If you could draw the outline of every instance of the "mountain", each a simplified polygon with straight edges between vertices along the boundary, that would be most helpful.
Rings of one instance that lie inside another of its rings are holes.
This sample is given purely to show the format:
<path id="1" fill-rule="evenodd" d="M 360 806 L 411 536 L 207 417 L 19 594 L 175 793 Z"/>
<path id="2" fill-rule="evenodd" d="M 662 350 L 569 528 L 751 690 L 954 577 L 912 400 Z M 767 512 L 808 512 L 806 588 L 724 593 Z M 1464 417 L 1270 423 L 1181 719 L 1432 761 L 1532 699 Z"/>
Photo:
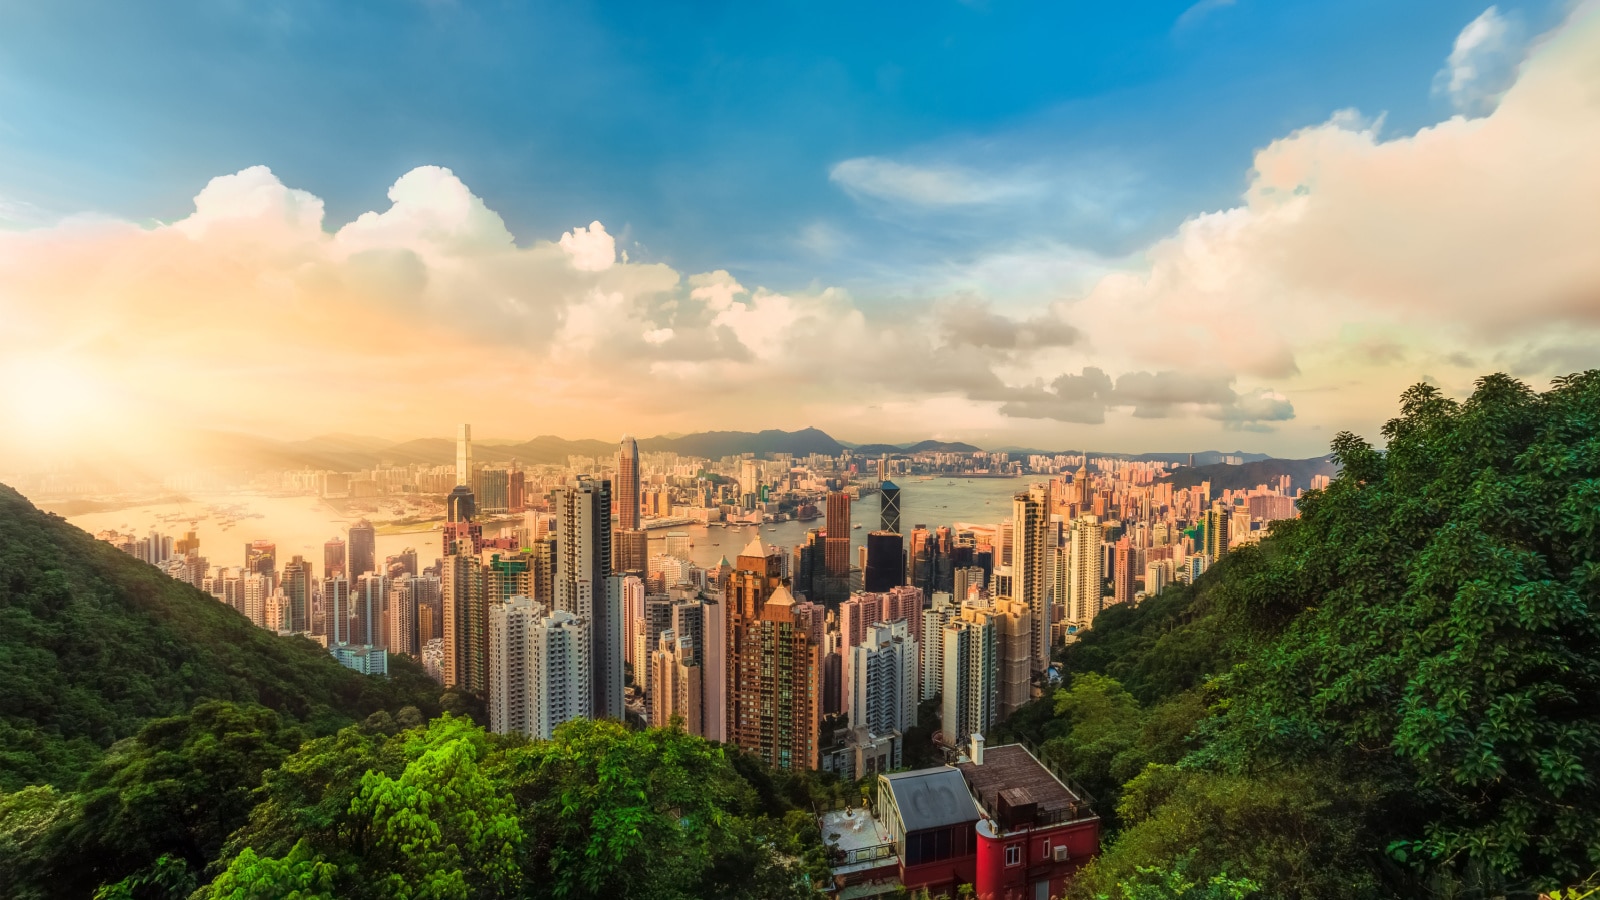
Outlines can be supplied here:
<path id="1" fill-rule="evenodd" d="M 1304 459 L 1282 459 L 1270 458 L 1244 463 L 1240 465 L 1214 464 L 1181 467 L 1164 479 L 1176 489 L 1191 487 L 1206 481 L 1211 482 L 1213 493 L 1229 489 L 1249 489 L 1261 484 L 1273 484 L 1281 475 L 1289 475 L 1294 487 L 1309 488 L 1312 477 L 1316 475 L 1335 476 L 1339 470 L 1328 456 Z"/>
<path id="2" fill-rule="evenodd" d="M 412 705 L 437 711 L 440 690 L 414 663 L 392 656 L 390 679 L 365 677 L 340 667 L 325 650 L 305 638 L 284 638 L 258 628 L 237 611 L 94 538 L 59 517 L 40 511 L 13 489 L 0 484 L 0 791 L 32 783 L 72 784 L 113 743 L 134 733 L 148 720 L 185 713 L 197 702 L 210 699 L 257 702 L 323 731 L 380 710 Z"/>
<path id="3" fill-rule="evenodd" d="M 802 456 L 814 453 L 837 455 L 845 449 L 843 445 L 821 430 L 811 427 L 795 431 L 767 430 L 755 433 L 730 431 L 692 434 L 677 438 L 656 437 L 639 441 L 641 451 L 669 452 L 714 459 L 746 453 L 766 454 L 785 453 Z"/>
<path id="4" fill-rule="evenodd" d="M 851 448 L 853 454 L 862 457 L 908 455 L 920 452 L 937 452 L 970 453 L 982 452 L 982 448 L 962 442 L 951 442 L 932 440 L 925 440 L 914 444 L 900 445 L 881 443 L 859 445 Z"/>

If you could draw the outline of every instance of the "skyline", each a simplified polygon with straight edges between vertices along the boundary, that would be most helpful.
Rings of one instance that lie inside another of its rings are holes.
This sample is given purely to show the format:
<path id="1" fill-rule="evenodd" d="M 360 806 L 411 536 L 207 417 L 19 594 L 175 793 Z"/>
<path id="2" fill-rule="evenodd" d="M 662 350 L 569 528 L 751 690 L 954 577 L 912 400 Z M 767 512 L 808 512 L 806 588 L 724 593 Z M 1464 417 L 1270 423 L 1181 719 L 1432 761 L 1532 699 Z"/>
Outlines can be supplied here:
<path id="1" fill-rule="evenodd" d="M 1290 112 L 1297 88 L 1262 93 L 1254 149 L 1197 143 L 1195 153 L 1227 159 L 1161 193 L 1189 205 L 1163 211 L 1138 198 L 1085 198 L 1078 208 L 1119 208 L 1142 224 L 1118 231 L 1093 214 L 1045 223 L 1022 208 L 1062 200 L 1052 181 L 1084 170 L 1044 154 L 1025 164 L 997 149 L 987 171 L 970 162 L 1053 100 L 1024 90 L 1010 123 L 970 120 L 923 97 L 924 131 L 948 130 L 913 147 L 811 159 L 816 191 L 872 229 L 841 234 L 854 253 L 882 251 L 876 270 L 835 255 L 753 259 L 749 223 L 730 219 L 719 240 L 686 215 L 680 230 L 652 192 L 593 191 L 592 214 L 558 191 L 561 224 L 544 219 L 525 190 L 475 188 L 481 167 L 448 151 L 435 159 L 460 166 L 394 164 L 385 209 L 371 178 L 339 188 L 275 148 L 232 170 L 170 173 L 140 191 L 18 196 L 18 181 L 0 179 L 0 300 L 4 414 L 19 427 L 0 441 L 0 461 L 55 453 L 73 441 L 114 432 L 129 451 L 196 424 L 290 440 L 337 432 L 403 440 L 477 422 L 482 438 L 612 438 L 587 424 L 601 407 L 620 433 L 818 428 L 854 442 L 966 441 L 985 447 L 1093 448 L 1110 452 L 1221 448 L 1309 458 L 1342 429 L 1374 437 L 1403 387 L 1424 379 L 1463 397 L 1476 377 L 1500 369 L 1535 383 L 1597 363 L 1600 211 L 1570 198 L 1600 194 L 1590 150 L 1600 144 L 1600 112 L 1582 98 L 1600 84 L 1600 16 L 1591 2 L 1563 9 L 1536 4 L 1450 10 L 1458 19 L 1442 37 L 1433 12 L 1417 28 L 1445 41 L 1373 50 L 1381 65 L 1427 66 L 1427 77 L 1349 93 L 1381 107 Z M 1171 56 L 1249 12 L 1255 4 L 1201 3 L 1162 29 Z M 1072 90 L 1101 104 L 1134 88 L 1085 77 Z M 21 151 L 36 131 L 1 151 L 15 173 L 51 170 Z M 948 249 L 963 229 L 1009 245 Z M 784 227 L 807 227 L 793 203 L 772 200 Z M 33 97 L 0 65 L 5 98 Z M 750 130 L 780 137 L 785 129 L 749 118 Z M 30 122 L 26 102 L 5 121 Z"/>

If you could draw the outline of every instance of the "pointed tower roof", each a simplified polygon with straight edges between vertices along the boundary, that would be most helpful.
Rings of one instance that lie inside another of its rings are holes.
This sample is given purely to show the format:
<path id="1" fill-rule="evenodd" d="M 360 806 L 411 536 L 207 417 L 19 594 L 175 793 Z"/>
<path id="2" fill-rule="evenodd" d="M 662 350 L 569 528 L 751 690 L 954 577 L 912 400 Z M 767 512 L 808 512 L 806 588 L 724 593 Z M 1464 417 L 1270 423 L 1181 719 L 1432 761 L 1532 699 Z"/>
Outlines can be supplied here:
<path id="1" fill-rule="evenodd" d="M 721 558 L 718 564 L 718 568 L 731 568 L 731 564 L 726 555 L 724 554 Z"/>
<path id="2" fill-rule="evenodd" d="M 763 559 L 770 554 L 758 534 L 752 538 L 751 542 L 739 554 L 740 557 L 750 557 L 758 559 Z"/>
<path id="3" fill-rule="evenodd" d="M 785 586 L 780 584 L 773 592 L 766 602 L 767 606 L 777 605 L 782 606 L 793 606 L 796 602 L 790 590 Z"/>

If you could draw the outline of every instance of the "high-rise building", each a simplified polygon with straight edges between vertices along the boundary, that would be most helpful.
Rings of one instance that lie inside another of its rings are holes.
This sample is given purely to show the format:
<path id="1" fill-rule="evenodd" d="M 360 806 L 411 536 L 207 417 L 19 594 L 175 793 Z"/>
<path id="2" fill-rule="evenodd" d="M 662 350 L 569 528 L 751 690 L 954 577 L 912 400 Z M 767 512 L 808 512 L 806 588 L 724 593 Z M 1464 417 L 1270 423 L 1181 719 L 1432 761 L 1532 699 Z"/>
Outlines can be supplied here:
<path id="1" fill-rule="evenodd" d="M 917 707 L 920 690 L 919 658 L 917 644 L 911 637 L 908 625 L 904 620 L 891 623 L 881 623 L 870 626 L 864 641 L 849 650 L 852 656 L 851 675 L 847 688 L 849 724 L 854 727 L 865 727 L 872 738 L 895 737 L 891 766 L 897 769 L 901 760 L 899 737 L 917 724 Z"/>
<path id="2" fill-rule="evenodd" d="M 443 684 L 448 687 L 459 687 L 481 694 L 488 689 L 487 652 L 487 621 L 489 610 L 487 599 L 487 572 L 477 556 L 465 553 L 452 553 L 442 559 L 441 580 L 442 632 L 444 652 L 441 669 Z"/>
<path id="3" fill-rule="evenodd" d="M 780 584 L 763 598 L 758 577 L 752 572 L 735 572 L 735 589 L 729 600 L 740 607 L 741 615 L 735 625 L 736 644 L 731 662 L 738 672 L 729 696 L 729 730 L 731 740 L 776 768 L 793 770 L 819 767 L 819 733 L 821 720 L 822 648 L 812 640 L 815 604 L 797 604 L 789 590 Z"/>
<path id="4" fill-rule="evenodd" d="M 1008 717 L 1032 699 L 1032 659 L 1035 646 L 1032 634 L 1034 621 L 1032 611 L 1019 601 L 1001 597 L 985 607 L 966 606 L 961 617 L 990 623 L 995 635 L 995 672 L 997 692 L 997 719 Z"/>
<path id="5" fill-rule="evenodd" d="M 884 592 L 905 584 L 905 556 L 902 536 L 894 530 L 873 531 L 868 535 L 865 547 L 866 553 L 866 564 L 864 568 L 863 587 L 866 592 Z"/>
<path id="6" fill-rule="evenodd" d="M 1206 511 L 1203 522 L 1204 532 L 1204 553 L 1214 562 L 1218 561 L 1229 552 L 1230 542 L 1230 512 L 1218 502 Z"/>
<path id="7" fill-rule="evenodd" d="M 275 544 L 269 541 L 257 540 L 245 544 L 245 561 L 243 569 L 244 574 L 262 574 L 276 580 L 276 551 Z"/>
<path id="8" fill-rule="evenodd" d="M 1135 593 L 1135 551 L 1127 535 L 1122 535 L 1115 544 L 1115 563 L 1113 573 L 1113 595 L 1115 603 L 1127 603 L 1132 601 Z"/>
<path id="9" fill-rule="evenodd" d="M 390 652 L 404 654 L 415 658 L 419 657 L 420 647 L 418 636 L 418 595 L 417 585 L 420 579 L 415 576 L 403 573 L 389 580 L 389 594 L 386 603 L 384 637 L 386 647 Z"/>
<path id="10" fill-rule="evenodd" d="M 367 573 L 356 578 L 351 604 L 352 618 L 350 629 L 350 642 L 355 644 L 388 648 L 387 625 L 385 614 L 388 592 L 388 580 L 386 576 L 375 573 Z"/>
<path id="11" fill-rule="evenodd" d="M 470 424 L 460 424 L 458 428 L 456 462 L 455 472 L 457 486 L 464 486 L 471 490 L 472 486 L 473 460 Z"/>
<path id="12" fill-rule="evenodd" d="M 344 539 L 334 538 L 326 542 L 324 546 L 324 577 L 348 577 L 349 573 L 346 559 L 346 545 Z"/>
<path id="13" fill-rule="evenodd" d="M 348 576 L 352 578 L 377 571 L 375 541 L 375 527 L 364 517 L 351 526 L 349 530 L 348 563 Z"/>
<path id="14" fill-rule="evenodd" d="M 825 553 L 824 559 L 826 575 L 830 581 L 828 601 L 836 603 L 843 599 L 843 592 L 837 589 L 842 583 L 847 589 L 850 572 L 849 554 L 851 538 L 850 496 L 841 491 L 828 493 L 827 500 Z"/>
<path id="15" fill-rule="evenodd" d="M 998 709 L 997 654 L 995 630 L 992 623 L 982 616 L 967 617 L 965 610 L 962 617 L 945 625 L 942 637 L 942 706 L 941 731 L 944 742 L 957 746 L 965 744 L 973 733 L 986 733 L 995 721 Z"/>
<path id="16" fill-rule="evenodd" d="M 623 435 L 616 460 L 617 475 L 614 485 L 614 504 L 616 516 L 616 527 L 618 531 L 637 531 L 640 526 L 640 461 L 637 441 L 630 435 Z"/>
<path id="17" fill-rule="evenodd" d="M 471 487 L 464 485 L 456 485 L 446 497 L 446 523 L 466 523 L 471 522 L 476 514 L 476 499 Z"/>
<path id="18" fill-rule="evenodd" d="M 555 572 L 555 608 L 575 615 L 587 631 L 589 673 L 585 681 L 592 693 L 589 707 L 593 716 L 624 719 L 623 682 L 624 625 L 621 604 L 621 577 L 611 573 L 611 482 L 580 476 L 575 483 L 556 487 L 552 500 L 557 548 Z"/>
<path id="19" fill-rule="evenodd" d="M 491 730 L 500 733 L 518 733 L 546 740 L 561 723 L 591 716 L 588 678 L 592 669 L 587 658 L 588 631 L 578 617 L 561 609 L 545 614 L 541 606 L 529 598 L 517 597 L 505 603 L 496 604 L 491 611 L 489 630 L 490 683 L 487 691 Z"/>
<path id="20" fill-rule="evenodd" d="M 920 699 L 927 700 L 939 694 L 943 684 L 943 642 L 945 626 L 959 618 L 961 606 L 953 601 L 950 594 L 940 592 L 932 595 L 930 607 L 923 611 L 922 639 L 919 646 L 922 684 Z"/>
<path id="21" fill-rule="evenodd" d="M 351 622 L 350 583 L 344 576 L 324 578 L 322 582 L 322 621 L 320 633 L 326 636 L 328 645 L 359 643 L 352 640 L 350 632 Z"/>
<path id="22" fill-rule="evenodd" d="M 882 531 L 901 533 L 901 522 L 900 489 L 894 482 L 885 480 L 880 484 L 880 527 Z"/>
<path id="23" fill-rule="evenodd" d="M 284 567 L 282 585 L 286 600 L 286 625 L 291 632 L 298 633 L 307 632 L 311 629 L 312 565 L 297 554 Z"/>
<path id="24" fill-rule="evenodd" d="M 1066 622 L 1081 628 L 1089 626 L 1102 608 L 1103 557 L 1101 551 L 1103 527 L 1095 515 L 1083 515 L 1073 523 L 1068 551 L 1068 589 Z"/>
<path id="25" fill-rule="evenodd" d="M 650 655 L 649 664 L 652 686 L 650 694 L 650 721 L 652 725 L 666 726 L 676 717 L 680 718 L 684 729 L 692 734 L 702 734 L 704 730 L 702 668 L 695 659 L 687 638 L 679 636 L 671 628 L 660 633 L 656 648 Z"/>
<path id="26" fill-rule="evenodd" d="M 617 528 L 613 535 L 613 571 L 618 573 L 645 574 L 648 570 L 648 533 L 640 529 L 625 529 Z"/>
<path id="27" fill-rule="evenodd" d="M 1027 606 L 1033 617 L 1031 632 L 1033 641 L 1031 669 L 1034 673 L 1043 672 L 1050 664 L 1051 597 L 1048 587 L 1048 568 L 1055 543 L 1050 540 L 1048 500 L 1044 486 L 1035 484 L 1029 491 L 1015 494 L 1013 503 L 1012 558 L 1012 597 Z"/>

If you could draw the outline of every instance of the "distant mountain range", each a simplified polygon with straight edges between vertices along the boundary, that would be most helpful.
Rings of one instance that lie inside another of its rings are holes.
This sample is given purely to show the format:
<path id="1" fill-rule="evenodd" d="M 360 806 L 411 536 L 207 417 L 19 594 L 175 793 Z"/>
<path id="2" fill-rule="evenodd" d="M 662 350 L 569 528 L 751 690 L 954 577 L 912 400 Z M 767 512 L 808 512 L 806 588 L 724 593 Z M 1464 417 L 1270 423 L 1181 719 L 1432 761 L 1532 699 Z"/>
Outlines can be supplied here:
<path id="1" fill-rule="evenodd" d="M 306 468 L 348 471 L 380 465 L 449 465 L 455 461 L 455 441 L 451 438 L 421 438 L 398 442 L 360 435 L 330 434 L 297 441 L 279 441 L 231 432 L 194 432 L 185 443 L 199 461 L 223 461 L 245 469 Z M 856 456 L 908 455 L 920 452 L 978 453 L 984 449 L 965 442 L 930 440 L 904 444 L 874 443 L 854 445 L 837 440 L 820 429 L 809 427 L 794 431 L 768 430 L 757 432 L 721 431 L 641 438 L 638 443 L 642 452 L 673 452 L 687 456 L 715 459 L 747 453 L 837 456 L 847 448 Z M 571 455 L 604 458 L 616 453 L 618 442 L 589 439 L 570 439 L 546 435 L 522 441 L 499 439 L 474 441 L 474 459 L 486 463 L 563 464 Z M 1192 454 L 1196 467 L 1220 465 L 1230 455 L 1251 464 L 1272 459 L 1265 454 L 1208 450 Z M 1189 462 L 1190 453 L 1159 453 L 1131 454 L 1088 451 L 1090 455 L 1148 461 Z M 1007 447 L 1002 449 L 1015 454 L 1081 453 L 1085 451 Z"/>
<path id="2" fill-rule="evenodd" d="M 1209 480 L 1214 495 L 1222 490 L 1249 489 L 1261 484 L 1273 484 L 1281 475 L 1289 475 L 1295 488 L 1309 488 L 1311 480 L 1316 474 L 1334 476 L 1339 470 L 1328 456 L 1304 459 L 1263 458 L 1238 465 L 1212 464 L 1181 468 L 1163 480 L 1171 483 L 1175 489 L 1188 488 Z"/>

